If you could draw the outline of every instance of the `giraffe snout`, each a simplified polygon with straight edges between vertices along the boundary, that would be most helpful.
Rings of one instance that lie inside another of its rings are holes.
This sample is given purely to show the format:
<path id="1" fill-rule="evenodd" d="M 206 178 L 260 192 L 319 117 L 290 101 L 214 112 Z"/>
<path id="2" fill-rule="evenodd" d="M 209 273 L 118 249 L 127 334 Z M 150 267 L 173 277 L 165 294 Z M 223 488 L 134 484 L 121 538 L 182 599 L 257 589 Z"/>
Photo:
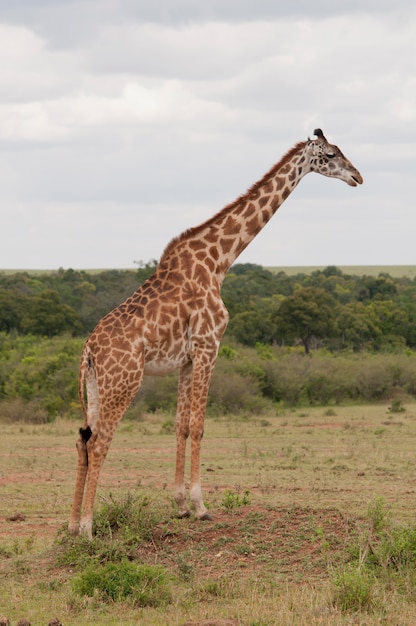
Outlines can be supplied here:
<path id="1" fill-rule="evenodd" d="M 354 174 L 352 174 L 350 179 L 347 183 L 351 186 L 355 186 L 359 185 L 363 183 L 363 178 L 359 172 L 358 173 L 358 169 Z"/>
<path id="2" fill-rule="evenodd" d="M 363 178 L 359 171 L 358 171 L 351 163 L 349 168 L 347 168 L 349 175 L 346 181 L 350 186 L 354 186 L 354 187 L 362 184 L 363 182 Z"/>

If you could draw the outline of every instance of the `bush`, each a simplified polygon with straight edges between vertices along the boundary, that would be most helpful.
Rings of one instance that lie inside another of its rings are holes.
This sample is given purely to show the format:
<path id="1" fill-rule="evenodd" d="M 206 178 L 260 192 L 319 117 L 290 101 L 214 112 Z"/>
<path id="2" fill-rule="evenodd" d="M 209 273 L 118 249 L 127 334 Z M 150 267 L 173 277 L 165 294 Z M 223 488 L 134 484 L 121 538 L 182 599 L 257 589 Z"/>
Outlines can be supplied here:
<path id="1" fill-rule="evenodd" d="M 125 560 L 120 563 L 108 563 L 102 566 L 91 565 L 81 574 L 73 580 L 72 585 L 73 591 L 79 595 L 93 597 L 98 594 L 103 601 L 119 601 L 128 599 L 136 606 L 145 607 L 143 606 L 159 607 L 168 604 L 171 600 L 171 594 L 169 589 L 167 575 L 164 569 L 159 566 L 142 565 Z"/>
<path id="2" fill-rule="evenodd" d="M 362 570 L 355 568 L 349 568 L 336 574 L 333 579 L 333 603 L 343 612 L 369 610 L 373 607 L 374 581 L 366 570 Z"/>
<path id="3" fill-rule="evenodd" d="M 128 410 L 126 414 L 127 419 L 140 420 L 144 413 L 166 412 L 171 413 L 175 412 L 177 397 L 177 372 L 166 376 L 150 376 L 144 377 L 142 386 L 137 396 Z"/>
<path id="4" fill-rule="evenodd" d="M 265 381 L 264 392 L 275 401 L 282 401 L 290 405 L 295 405 L 301 402 L 303 397 L 309 368 L 311 363 L 311 359 L 302 354 L 295 352 L 286 353 L 282 351 L 276 360 L 264 362 L 264 368 L 266 376 Z"/>
<path id="5" fill-rule="evenodd" d="M 49 420 L 48 412 L 36 402 L 25 402 L 20 398 L 15 398 L 10 400 L 5 400 L 0 403 L 0 409 L 1 421 L 13 423 L 20 422 L 39 424 L 47 423 Z"/>
<path id="6" fill-rule="evenodd" d="M 245 490 L 243 494 L 237 493 L 229 489 L 224 491 L 222 502 L 222 506 L 229 512 L 234 509 L 242 506 L 250 504 L 251 500 L 250 494 L 249 490 Z"/>
<path id="7" fill-rule="evenodd" d="M 212 380 L 208 401 L 208 412 L 216 414 L 238 414 L 242 413 L 255 414 L 260 414 L 265 412 L 269 407 L 267 401 L 262 396 L 259 390 L 258 382 L 250 376 L 244 376 L 238 373 L 232 372 L 226 373 L 217 371 Z"/>
<path id="8" fill-rule="evenodd" d="M 385 588 L 390 594 L 393 589 L 414 599 L 416 588 L 416 527 L 399 524 L 395 524 L 386 508 L 382 499 L 378 498 L 368 508 L 366 526 L 359 531 L 349 547 L 350 561 L 346 566 L 337 571 L 332 575 L 333 603 L 343 611 L 349 611 L 368 610 L 374 607 L 376 596 L 375 592 L 377 588 Z"/>
<path id="9" fill-rule="evenodd" d="M 108 562 L 120 562 L 125 559 L 134 559 L 137 547 L 140 543 L 151 540 L 154 528 L 161 518 L 161 514 L 151 506 L 150 500 L 145 497 L 136 497 L 128 493 L 117 500 L 112 496 L 101 504 L 94 517 L 93 532 L 93 539 L 89 540 L 86 536 L 73 537 L 68 534 L 65 526 L 57 539 L 58 548 L 56 556 L 58 565 L 63 565 L 83 569 L 90 563 L 101 564 Z"/>
<path id="10" fill-rule="evenodd" d="M 0 345 L 3 351 L 0 360 L 0 378 L 2 391 L 1 395 L 3 399 L 9 402 L 17 399 L 30 405 L 34 413 L 40 411 L 46 412 L 49 420 L 54 419 L 58 413 L 68 413 L 78 402 L 78 388 L 77 383 L 79 362 L 83 341 L 65 336 L 56 337 L 49 339 L 30 336 L 20 337 L 7 337 L 3 335 L 0 339 Z"/>
<path id="11" fill-rule="evenodd" d="M 301 348 L 281 348 L 258 344 L 255 349 L 241 346 L 226 345 L 220 350 L 208 397 L 208 412 L 212 414 L 232 414 L 259 415 L 272 409 L 272 403 L 284 403 L 288 405 L 341 403 L 348 401 L 372 402 L 376 401 L 405 402 L 412 395 L 416 396 L 416 360 L 413 354 L 352 354 L 315 351 L 307 357 Z M 80 356 L 84 340 L 63 336 L 48 339 L 31 336 L 14 336 L 0 332 L 0 417 L 8 421 L 22 420 L 37 423 L 53 420 L 59 414 L 80 414 L 77 383 Z M 175 414 L 177 398 L 177 373 L 163 377 L 145 377 L 142 388 L 126 414 L 127 419 L 140 419 L 144 413 L 164 412 L 169 415 Z"/>
<path id="12" fill-rule="evenodd" d="M 315 404 L 326 405 L 334 398 L 334 383 L 330 372 L 326 374 L 312 374 L 308 379 L 305 389 L 308 400 L 311 405 Z"/>

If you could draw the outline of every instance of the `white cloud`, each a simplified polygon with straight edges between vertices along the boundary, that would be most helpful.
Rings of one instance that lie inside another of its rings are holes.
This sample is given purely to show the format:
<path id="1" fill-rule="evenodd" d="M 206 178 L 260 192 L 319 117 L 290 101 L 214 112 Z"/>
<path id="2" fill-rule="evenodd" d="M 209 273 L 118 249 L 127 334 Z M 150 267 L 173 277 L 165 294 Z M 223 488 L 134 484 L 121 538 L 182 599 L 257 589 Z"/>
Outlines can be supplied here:
<path id="1" fill-rule="evenodd" d="M 349 253 L 352 263 L 381 262 L 392 229 L 390 212 L 399 205 L 400 229 L 414 233 L 413 172 L 416 153 L 416 88 L 414 74 L 416 14 L 411 0 L 350 2 L 278 3 L 267 0 L 249 1 L 215 0 L 207 4 L 188 0 L 52 1 L 5 0 L 0 9 L 0 216 L 5 227 L 0 236 L 0 267 L 25 266 L 31 259 L 22 255 L 33 249 L 37 266 L 125 266 L 126 258 L 147 260 L 160 254 L 170 237 L 203 220 L 242 193 L 294 144 L 319 126 L 361 168 L 366 184 L 353 191 L 338 181 L 304 181 L 277 218 L 244 253 L 251 261 L 271 265 L 286 257 L 293 264 L 316 264 L 318 258 L 329 264 L 344 263 Z M 378 217 L 373 237 L 357 235 L 363 245 L 345 246 L 341 262 L 334 258 L 343 246 L 337 233 L 344 228 L 352 235 L 350 215 L 369 228 L 367 216 Z M 410 253 L 394 237 L 387 253 L 398 262 Z M 82 246 L 64 238 L 73 223 Z M 88 235 L 94 231 L 96 246 L 88 248 Z M 303 210 L 313 206 L 314 220 Z"/>
<path id="2" fill-rule="evenodd" d="M 2 103 L 31 102 L 69 92 L 74 83 L 76 74 L 79 70 L 77 66 L 77 55 L 73 53 L 66 53 L 48 50 L 47 42 L 36 34 L 27 26 L 19 26 L 7 24 L 0 22 L 0 98 Z"/>

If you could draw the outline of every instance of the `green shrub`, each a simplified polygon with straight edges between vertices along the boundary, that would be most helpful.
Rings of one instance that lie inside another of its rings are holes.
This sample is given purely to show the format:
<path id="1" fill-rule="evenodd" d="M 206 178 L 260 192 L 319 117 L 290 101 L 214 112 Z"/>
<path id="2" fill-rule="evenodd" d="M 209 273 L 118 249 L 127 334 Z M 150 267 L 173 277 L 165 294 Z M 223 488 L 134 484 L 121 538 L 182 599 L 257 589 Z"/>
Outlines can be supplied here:
<path id="1" fill-rule="evenodd" d="M 148 376 L 144 377 L 142 386 L 137 396 L 128 410 L 126 414 L 126 419 L 140 420 L 144 413 L 153 414 L 159 412 L 174 413 L 176 408 L 177 396 L 177 373 L 173 373 L 167 376 Z"/>
<path id="2" fill-rule="evenodd" d="M 326 405 L 334 396 L 334 383 L 330 371 L 327 375 L 319 374 L 311 375 L 305 387 L 306 394 L 311 405 L 314 404 Z"/>
<path id="3" fill-rule="evenodd" d="M 234 348 L 229 345 L 225 344 L 220 346 L 219 352 L 219 356 L 220 358 L 224 358 L 230 360 L 235 360 L 238 356 L 238 351 Z"/>
<path id="4" fill-rule="evenodd" d="M 89 540 L 85 535 L 74 537 L 70 536 L 64 527 L 57 540 L 58 546 L 56 558 L 59 565 L 64 565 L 82 569 L 89 563 L 102 564 L 108 562 L 120 562 L 124 559 L 131 559 L 135 558 L 137 546 L 152 539 L 154 528 L 161 520 L 161 513 L 152 506 L 148 498 L 144 497 L 136 497 L 128 493 L 117 500 L 112 496 L 101 504 L 94 517 L 93 532 L 93 539 Z"/>
<path id="5" fill-rule="evenodd" d="M 272 410 L 272 404 L 277 402 L 289 405 L 342 403 L 348 401 L 370 402 L 383 400 L 391 402 L 390 413 L 403 411 L 402 401 L 416 394 L 416 360 L 406 353 L 400 354 L 340 353 L 333 354 L 315 349 L 308 358 L 298 348 L 281 348 L 258 343 L 255 349 L 241 346 L 224 345 L 220 350 L 208 398 L 209 414 L 234 414 L 257 415 Z M 77 386 L 79 363 L 83 340 L 66 336 L 47 338 L 27 335 L 18 337 L 0 331 L 0 420 L 42 422 L 53 420 L 59 414 L 80 414 Z M 177 397 L 177 374 L 162 377 L 145 377 L 142 388 L 126 414 L 127 419 L 141 419 L 144 413 L 162 412 L 169 416 L 175 413 Z"/>
<path id="6" fill-rule="evenodd" d="M 228 489 L 224 491 L 222 501 L 222 505 L 228 512 L 235 508 L 250 504 L 251 499 L 249 490 L 245 490 L 243 494 L 233 492 L 233 491 Z"/>
<path id="7" fill-rule="evenodd" d="M 130 543 L 137 543 L 151 538 L 153 529 L 158 520 L 157 513 L 150 507 L 151 501 L 145 496 L 135 496 L 129 492 L 117 500 L 111 493 L 108 500 L 103 500 L 101 506 L 95 515 L 93 531 L 97 537 L 108 538 L 114 537 L 118 534 L 122 536 L 124 540 Z"/>
<path id="8" fill-rule="evenodd" d="M 0 409 L 1 421 L 13 423 L 20 422 L 39 424 L 47 423 L 49 420 L 48 412 L 36 402 L 25 402 L 20 398 L 15 398 L 8 400 L 3 400 L 0 404 Z"/>
<path id="9" fill-rule="evenodd" d="M 128 599 L 136 606 L 145 607 L 143 606 L 158 607 L 168 604 L 171 600 L 171 594 L 168 583 L 168 578 L 164 569 L 160 566 L 140 565 L 124 559 L 121 563 L 108 563 L 102 566 L 92 565 L 72 581 L 72 590 L 79 595 L 93 597 L 98 594 L 103 601 L 120 601 Z"/>
<path id="10" fill-rule="evenodd" d="M 81 535 L 77 537 L 70 536 L 67 532 L 67 528 L 65 526 L 58 535 L 57 542 L 57 548 L 55 556 L 57 567 L 67 566 L 81 571 L 93 563 L 97 565 L 109 562 L 120 562 L 125 558 L 133 558 L 134 551 L 130 545 L 116 539 L 111 540 L 95 537 L 91 540 L 85 535 Z"/>
<path id="11" fill-rule="evenodd" d="M 390 512 L 386 508 L 385 501 L 383 497 L 378 497 L 368 506 L 367 513 L 367 518 L 370 526 L 369 531 L 371 535 L 378 535 L 391 525 Z"/>
<path id="12" fill-rule="evenodd" d="M 29 336 L 2 338 L 0 342 L 4 351 L 0 360 L 0 378 L 2 390 L 1 395 L 4 401 L 9 402 L 18 399 L 30 405 L 34 413 L 42 411 L 47 413 L 49 421 L 54 419 L 58 413 L 69 413 L 74 405 L 78 405 L 78 374 L 79 360 L 83 342 L 79 339 L 75 339 L 65 336 L 47 338 Z"/>
<path id="13" fill-rule="evenodd" d="M 374 581 L 367 571 L 351 567 L 339 572 L 334 576 L 332 581 L 333 589 L 333 604 L 343 612 L 371 610 L 373 606 L 374 590 Z"/>
<path id="14" fill-rule="evenodd" d="M 258 382 L 252 376 L 244 376 L 240 373 L 232 372 L 225 373 L 220 367 L 213 376 L 208 399 L 208 408 L 210 413 L 219 414 L 237 414 L 241 413 L 256 414 L 264 413 L 268 405 L 266 400 L 260 393 Z"/>
<path id="15" fill-rule="evenodd" d="M 394 398 L 391 403 L 391 406 L 387 410 L 391 413 L 396 413 L 405 412 L 406 410 L 402 403 L 402 401 L 398 398 Z"/>
<path id="16" fill-rule="evenodd" d="M 394 523 L 386 507 L 382 498 L 377 498 L 368 508 L 366 525 L 359 530 L 347 548 L 349 555 L 349 564 L 332 574 L 333 601 L 342 611 L 361 610 L 368 610 L 374 607 L 376 596 L 375 591 L 378 587 L 386 589 L 390 594 L 393 589 L 414 599 L 416 588 L 416 527 Z"/>

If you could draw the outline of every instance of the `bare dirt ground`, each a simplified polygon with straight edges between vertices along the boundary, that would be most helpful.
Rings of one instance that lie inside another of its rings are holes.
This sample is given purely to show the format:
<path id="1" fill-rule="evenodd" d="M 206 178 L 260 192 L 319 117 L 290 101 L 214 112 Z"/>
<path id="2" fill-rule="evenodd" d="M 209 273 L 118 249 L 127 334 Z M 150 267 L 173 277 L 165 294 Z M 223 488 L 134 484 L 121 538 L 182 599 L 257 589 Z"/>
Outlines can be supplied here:
<path id="1" fill-rule="evenodd" d="M 172 523 L 162 528 L 156 528 L 152 541 L 139 547 L 137 556 L 147 562 L 156 561 L 169 563 L 176 562 L 182 557 L 184 564 L 190 553 L 200 553 L 201 565 L 214 576 L 220 576 L 222 571 L 245 571 L 251 575 L 267 571 L 274 572 L 288 580 L 299 581 L 305 578 L 320 578 L 326 575 L 328 563 L 328 551 L 331 550 L 331 559 L 335 560 L 354 530 L 354 523 L 336 510 L 316 510 L 300 507 L 273 509 L 262 508 L 258 506 L 244 506 L 235 511 L 216 513 L 214 522 L 206 523 L 187 521 L 181 523 L 178 531 Z"/>
<path id="2" fill-rule="evenodd" d="M 170 567 L 188 568 L 203 567 L 212 579 L 220 578 L 224 572 L 238 571 L 238 575 L 259 575 L 267 571 L 293 582 L 326 577 L 329 560 L 334 564 L 342 556 L 346 544 L 354 533 L 357 520 L 349 519 L 337 509 L 304 508 L 299 506 L 275 508 L 247 505 L 228 511 L 216 511 L 212 522 L 200 522 L 191 518 L 183 520 L 171 519 L 155 527 L 151 540 L 141 543 L 137 548 L 137 560 L 151 564 L 157 563 Z M 62 525 L 57 519 L 46 515 L 26 515 L 17 511 L 12 515 L 0 518 L 0 540 L 13 538 L 15 542 L 23 542 L 29 538 L 43 539 L 47 543 L 52 543 Z M 51 573 L 54 568 L 51 562 Z"/>

